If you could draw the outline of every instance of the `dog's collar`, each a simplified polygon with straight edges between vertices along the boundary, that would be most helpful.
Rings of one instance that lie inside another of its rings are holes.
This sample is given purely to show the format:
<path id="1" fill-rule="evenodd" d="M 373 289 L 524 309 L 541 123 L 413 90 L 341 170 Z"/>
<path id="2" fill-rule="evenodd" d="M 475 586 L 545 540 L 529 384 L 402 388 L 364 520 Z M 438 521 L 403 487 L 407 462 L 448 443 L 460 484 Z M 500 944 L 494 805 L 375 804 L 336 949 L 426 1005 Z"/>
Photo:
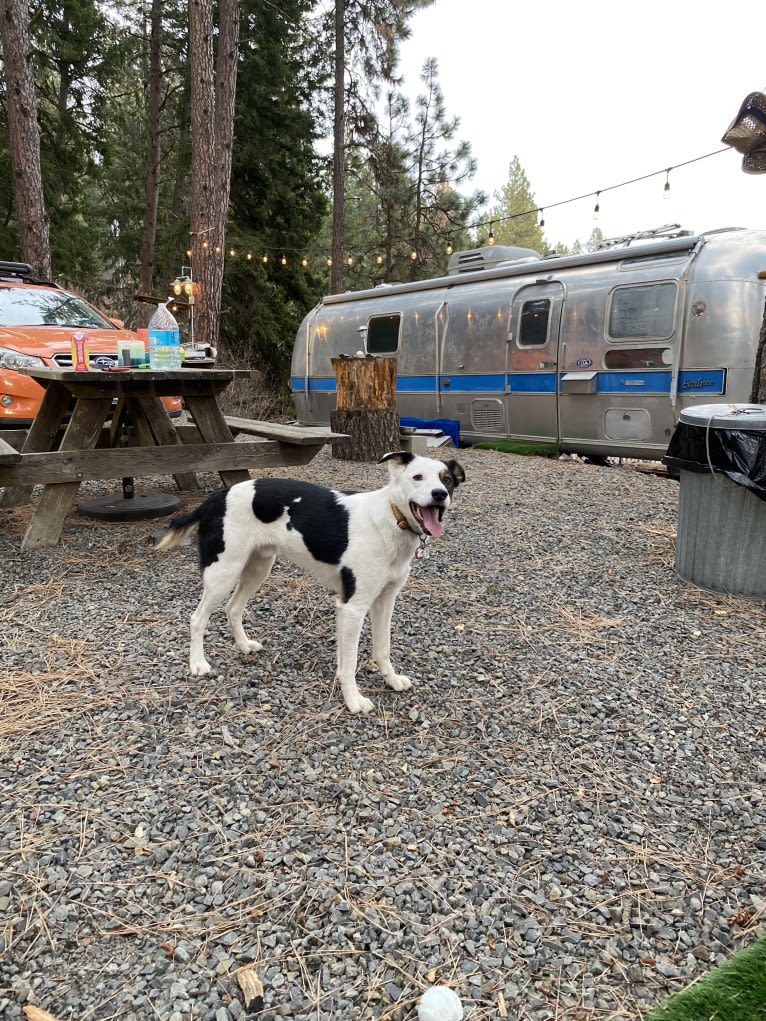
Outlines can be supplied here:
<path id="1" fill-rule="evenodd" d="M 425 532 L 418 532 L 412 528 L 403 512 L 392 501 L 390 505 L 398 526 L 400 529 L 409 531 L 419 537 L 419 546 L 415 553 L 415 558 L 419 560 L 426 558 L 428 554 L 426 543 L 429 534 Z"/>
<path id="2" fill-rule="evenodd" d="M 418 536 L 422 536 L 423 533 L 412 528 L 404 513 L 392 501 L 390 505 L 398 527 L 403 530 L 407 530 Z"/>

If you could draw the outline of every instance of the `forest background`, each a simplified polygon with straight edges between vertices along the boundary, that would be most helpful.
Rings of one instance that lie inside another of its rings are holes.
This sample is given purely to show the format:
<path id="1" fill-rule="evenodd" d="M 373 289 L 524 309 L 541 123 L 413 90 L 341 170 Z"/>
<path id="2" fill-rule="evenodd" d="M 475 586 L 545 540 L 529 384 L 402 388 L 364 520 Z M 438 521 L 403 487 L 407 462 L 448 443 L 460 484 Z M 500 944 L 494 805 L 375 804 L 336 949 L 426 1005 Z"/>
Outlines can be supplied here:
<path id="1" fill-rule="evenodd" d="M 436 59 L 424 62 L 419 95 L 413 104 L 403 94 L 397 72 L 398 50 L 413 14 L 431 0 L 111 0 L 1 0 L 4 86 L 0 102 L 0 256 L 30 262 L 40 273 L 82 293 L 133 328 L 145 326 L 154 307 L 135 296 L 166 298 L 171 280 L 190 271 L 197 285 L 197 339 L 215 344 L 225 362 L 259 368 L 268 387 L 283 387 L 299 322 L 323 294 L 445 273 L 450 252 L 494 242 L 557 252 L 540 227 L 532 187 L 517 156 L 510 164 L 508 180 L 490 197 L 470 187 L 476 168 L 469 141 L 459 140 L 459 121 L 446 112 Z M 595 246 L 599 231 L 572 250 Z"/>

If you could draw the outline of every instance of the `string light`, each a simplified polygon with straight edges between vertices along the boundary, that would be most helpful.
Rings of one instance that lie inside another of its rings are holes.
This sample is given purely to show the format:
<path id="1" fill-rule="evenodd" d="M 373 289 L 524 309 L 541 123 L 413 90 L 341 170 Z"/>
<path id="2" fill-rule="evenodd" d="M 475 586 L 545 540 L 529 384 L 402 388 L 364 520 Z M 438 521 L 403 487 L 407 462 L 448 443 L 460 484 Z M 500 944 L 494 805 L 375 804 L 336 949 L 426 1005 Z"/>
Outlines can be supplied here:
<path id="1" fill-rule="evenodd" d="M 280 258 L 280 265 L 284 266 L 287 265 L 287 259 L 285 255 L 283 254 Z"/>
<path id="2" fill-rule="evenodd" d="M 727 146 L 669 167 L 633 178 L 596 191 L 579 195 L 553 203 L 548 203 L 546 207 L 535 207 L 497 218 L 499 224 L 535 214 L 539 215 L 538 229 L 542 235 L 545 227 L 544 209 L 556 208 L 581 201 L 595 195 L 596 202 L 593 211 L 593 219 L 600 219 L 600 194 L 622 188 L 665 173 L 665 181 L 663 189 L 663 199 L 670 199 L 670 190 L 669 175 L 672 171 L 729 151 L 733 147 Z M 489 245 L 495 244 L 494 224 L 495 218 L 491 220 L 479 220 L 464 225 L 464 231 L 477 230 L 489 226 L 487 241 Z M 446 255 L 451 255 L 454 250 L 451 237 L 448 237 L 444 250 Z M 201 244 L 202 251 L 207 252 L 212 247 L 207 239 L 202 239 Z M 410 251 L 410 260 L 415 261 L 420 258 L 418 251 L 413 247 Z M 261 257 L 262 264 L 268 264 L 270 260 L 269 253 L 264 253 Z M 378 254 L 375 258 L 376 265 L 384 265 L 384 257 Z M 306 268 L 310 262 L 305 257 L 300 260 L 300 265 Z M 236 249 L 233 245 L 229 250 L 230 257 L 236 257 Z M 248 251 L 245 257 L 249 263 L 253 260 L 252 252 Z M 282 255 L 278 261 L 283 265 L 287 264 L 286 256 Z M 349 256 L 346 261 L 349 266 L 353 263 L 355 257 Z M 332 266 L 332 260 L 329 256 L 325 261 L 328 268 Z M 222 249 L 217 244 L 213 250 L 219 255 Z M 192 256 L 192 249 L 187 249 L 186 254 L 190 260 Z M 198 231 L 198 236 L 210 232 Z"/>

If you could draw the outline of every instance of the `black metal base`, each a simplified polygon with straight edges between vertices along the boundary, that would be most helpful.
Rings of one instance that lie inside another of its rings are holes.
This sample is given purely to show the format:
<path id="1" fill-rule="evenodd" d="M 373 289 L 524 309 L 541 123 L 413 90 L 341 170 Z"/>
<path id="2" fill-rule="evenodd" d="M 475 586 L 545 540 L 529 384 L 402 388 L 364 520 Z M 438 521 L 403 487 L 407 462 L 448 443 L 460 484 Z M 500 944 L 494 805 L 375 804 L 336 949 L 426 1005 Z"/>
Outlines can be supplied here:
<path id="1" fill-rule="evenodd" d="M 109 521 L 132 521 L 155 518 L 169 515 L 176 511 L 180 505 L 179 497 L 167 494 L 137 494 L 128 499 L 120 493 L 79 503 L 79 511 L 89 517 Z"/>

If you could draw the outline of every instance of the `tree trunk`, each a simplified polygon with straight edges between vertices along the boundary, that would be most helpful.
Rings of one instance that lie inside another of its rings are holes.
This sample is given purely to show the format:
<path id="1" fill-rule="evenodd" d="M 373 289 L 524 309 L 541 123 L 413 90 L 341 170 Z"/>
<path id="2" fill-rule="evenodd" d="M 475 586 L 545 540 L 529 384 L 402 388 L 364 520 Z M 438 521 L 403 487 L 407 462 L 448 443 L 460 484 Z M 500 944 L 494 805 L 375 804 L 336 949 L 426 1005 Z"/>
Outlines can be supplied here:
<path id="1" fill-rule="evenodd" d="M 191 207 L 190 216 L 192 264 L 195 281 L 197 285 L 195 325 L 196 341 L 201 346 L 216 346 L 220 302 L 217 307 L 214 298 L 215 282 L 222 270 L 225 240 L 213 213 L 215 184 L 214 167 L 215 138 L 214 131 L 215 108 L 213 42 L 213 12 L 211 0 L 189 0 L 189 41 L 191 76 Z"/>
<path id="2" fill-rule="evenodd" d="M 13 176 L 15 208 L 21 258 L 30 264 L 41 277 L 49 280 L 52 275 L 48 218 L 46 214 L 41 172 L 40 145 L 35 84 L 30 63 L 29 12 L 27 0 L 0 0 L 0 35 L 2 41 L 11 163 Z"/>
<path id="3" fill-rule="evenodd" d="M 151 294 L 153 290 L 153 271 L 159 203 L 161 150 L 160 128 L 161 84 L 162 0 L 152 0 L 150 16 L 150 54 L 147 86 L 148 90 L 147 119 L 148 146 L 146 171 L 144 221 L 141 258 L 140 289 L 143 294 Z"/>
<path id="4" fill-rule="evenodd" d="M 400 449 L 398 413 L 395 406 L 397 360 L 393 358 L 332 358 L 332 365 L 336 375 L 336 410 L 330 413 L 330 424 L 333 431 L 348 434 L 351 440 L 332 445 L 333 456 L 339 459 L 358 461 L 377 461 L 386 453 Z"/>
<path id="5" fill-rule="evenodd" d="M 239 38 L 239 18 L 240 0 L 220 0 L 219 11 L 219 24 L 214 103 L 214 165 L 213 172 L 215 185 L 211 205 L 211 217 L 222 240 L 223 257 L 213 261 L 211 277 L 209 284 L 211 309 L 215 309 L 215 317 L 212 323 L 214 330 L 213 336 L 216 346 L 218 339 L 225 259 L 226 230 L 230 196 Z"/>
<path id="6" fill-rule="evenodd" d="M 191 0 L 189 7 L 191 82 L 191 134 L 192 156 L 191 233 L 192 265 L 196 287 L 195 338 L 198 345 L 217 347 L 220 321 L 221 298 L 226 246 L 226 224 L 229 203 L 239 31 L 239 0 L 223 0 L 220 7 L 217 72 L 217 83 L 214 74 L 214 29 L 212 0 Z"/>
<path id="7" fill-rule="evenodd" d="M 345 54 L 344 21 L 345 0 L 335 0 L 335 38 L 334 83 L 335 89 L 333 164 L 333 183 L 331 293 L 341 293 L 343 286 L 344 212 L 345 138 Z"/>
<path id="8" fill-rule="evenodd" d="M 764 312 L 759 337 L 759 343 L 756 355 L 754 378 L 753 379 L 751 397 L 751 403 L 766 404 L 766 360 L 764 357 L 764 352 L 766 348 L 766 305 L 764 305 Z"/>

